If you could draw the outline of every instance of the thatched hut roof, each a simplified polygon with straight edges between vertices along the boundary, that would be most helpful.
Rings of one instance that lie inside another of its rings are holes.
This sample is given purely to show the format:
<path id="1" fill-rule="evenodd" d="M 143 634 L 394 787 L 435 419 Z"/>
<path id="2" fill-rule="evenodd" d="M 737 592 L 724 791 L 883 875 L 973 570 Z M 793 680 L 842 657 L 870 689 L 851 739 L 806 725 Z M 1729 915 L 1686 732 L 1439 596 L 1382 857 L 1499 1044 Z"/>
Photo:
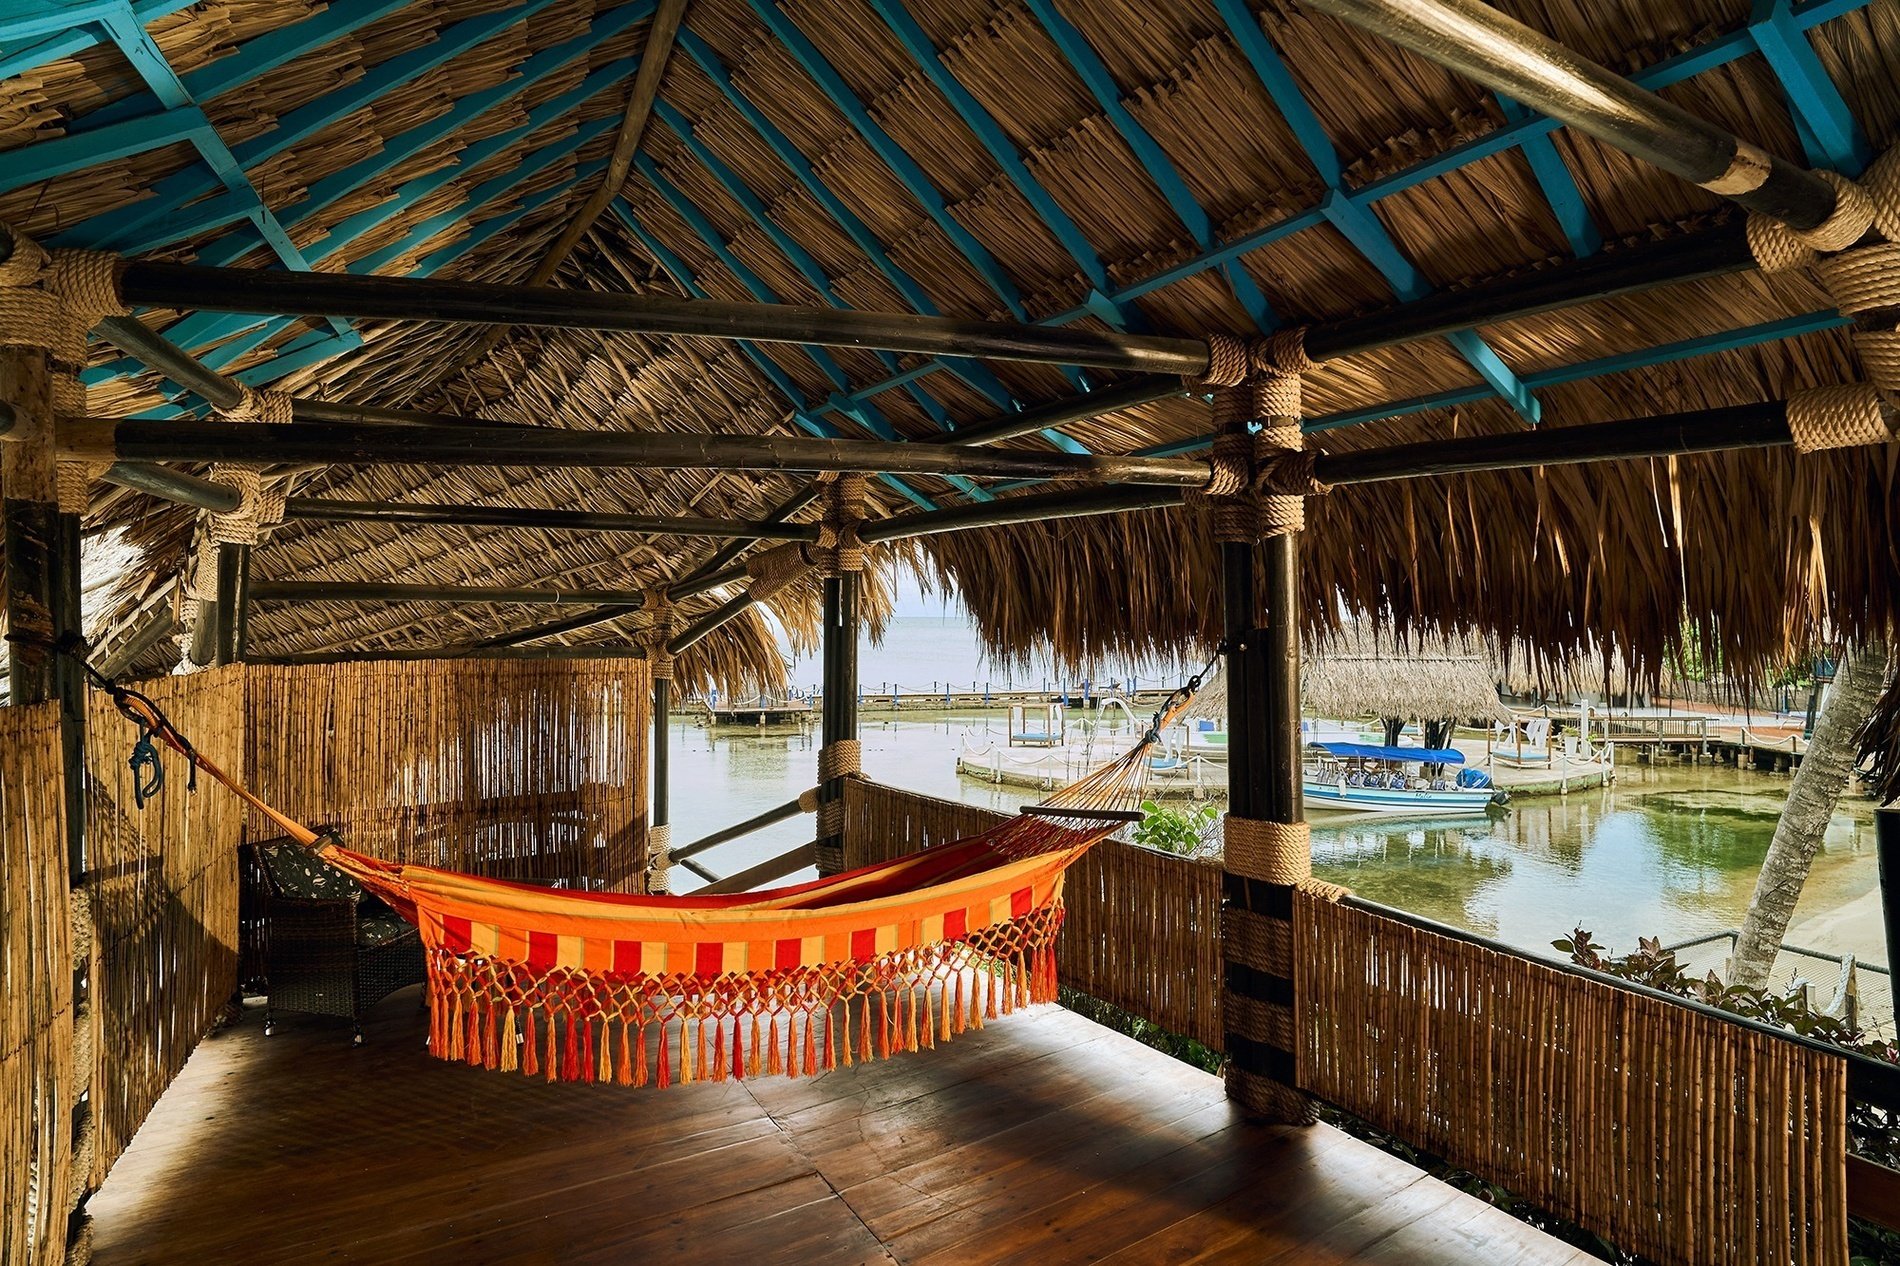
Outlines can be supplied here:
<path id="1" fill-rule="evenodd" d="M 1395 716 L 1411 719 L 1509 718 L 1499 702 L 1496 660 L 1480 640 L 1465 638 L 1444 639 L 1426 635 L 1403 640 L 1392 631 L 1354 625 L 1310 641 L 1302 650 L 1301 679 L 1302 708 L 1310 714 L 1341 719 Z M 1225 674 L 1217 674 L 1202 690 L 1187 715 L 1225 722 L 1227 702 Z"/>
<path id="2" fill-rule="evenodd" d="M 1718 199 L 1577 135 L 1490 146 L 1509 119 L 1479 86 L 1283 0 L 1249 6 L 1250 18 L 1281 55 L 1339 161 L 1309 152 L 1214 6 L 913 0 L 903 34 L 864 0 L 694 0 L 618 209 L 599 219 L 554 277 L 563 286 L 972 315 L 1101 320 L 1192 334 L 1331 319 L 1543 267 L 1557 259 L 1700 231 L 1732 214 Z M 521 282 L 596 186 L 649 25 L 643 10 L 598 0 L 420 0 L 404 5 L 202 0 L 151 22 L 148 33 L 238 163 L 222 185 L 184 134 L 37 173 L 46 141 L 161 108 L 124 53 L 86 28 L 44 56 L 8 45 L 0 94 L 2 219 L 54 244 L 136 245 L 163 258 L 284 266 L 255 227 L 279 228 L 316 268 Z M 1479 631 L 1561 653 L 1595 638 L 1641 669 L 1662 664 L 1688 636 L 1736 672 L 1784 657 L 1820 632 L 1853 635 L 1890 621 L 1898 603 L 1892 454 L 1859 449 L 1804 458 L 1773 451 L 1467 476 L 1342 490 L 1312 506 L 1304 563 L 1314 633 L 1353 613 L 1415 632 Z M 993 416 L 999 406 L 949 367 L 878 388 L 917 358 L 690 339 L 510 331 L 485 353 L 486 330 L 383 322 L 217 322 L 152 311 L 140 316 L 233 373 L 328 398 L 578 427 L 921 436 Z M 1504 323 L 1480 332 L 1505 365 L 1537 391 L 1545 428 L 1766 399 L 1858 377 L 1853 349 L 1810 277 L 1740 273 Z M 1213 548 L 1194 510 L 933 537 L 919 548 L 923 568 L 962 590 L 994 654 L 1128 655 L 1210 645 L 1219 633 Z M 254 558 L 258 577 L 648 585 L 680 574 L 712 551 L 707 541 L 302 523 L 279 529 Z M 1716 47 L 1667 90 L 1671 99 L 1779 155 L 1800 156 L 1802 139 L 1769 64 L 1730 37 L 1752 20 L 1749 0 L 1510 0 L 1503 8 L 1610 66 L 1632 71 Z M 1517 430 L 1523 421 L 1442 338 L 1322 364 L 1307 380 L 1311 416 L 1389 418 L 1323 433 L 1325 450 Z M 300 478 L 303 494 L 752 514 L 796 486 L 782 476 L 332 468 Z M 269 608 L 251 622 L 259 652 L 438 645 L 525 627 L 544 616 L 524 607 Z M 1900 4 L 1849 0 L 1807 32 L 1822 71 L 1877 150 L 1900 125 Z M 131 493 L 104 492 L 88 523 L 126 527 L 146 555 L 126 576 L 115 634 L 170 590 L 190 521 Z M 1064 428 L 1094 452 L 1176 445 L 1208 431 L 1205 404 L 1176 398 Z M 173 413 L 199 402 L 100 346 L 90 394 L 93 414 Z M 771 678 L 767 626 L 750 619 L 700 647 L 690 672 Z M 1012 402 L 1030 406 L 1075 390 L 1053 367 L 984 363 Z M 969 487 L 923 477 L 878 490 L 881 507 L 969 497 Z M 1077 67 L 1071 30 L 1117 91 L 1109 110 Z M 1562 219 L 1543 187 L 1554 157 L 1579 196 Z M 939 82 L 946 73 L 996 129 L 982 137 Z M 792 628 L 809 627 L 809 590 L 774 605 Z M 1074 226 L 1065 239 L 1023 191 L 1033 184 Z M 256 216 L 197 214 L 256 192 Z M 1131 122 L 1173 170 L 1161 173 L 1130 144 Z M 1216 268 L 1210 244 L 1249 241 Z M 607 623 L 574 639 L 625 638 Z"/>

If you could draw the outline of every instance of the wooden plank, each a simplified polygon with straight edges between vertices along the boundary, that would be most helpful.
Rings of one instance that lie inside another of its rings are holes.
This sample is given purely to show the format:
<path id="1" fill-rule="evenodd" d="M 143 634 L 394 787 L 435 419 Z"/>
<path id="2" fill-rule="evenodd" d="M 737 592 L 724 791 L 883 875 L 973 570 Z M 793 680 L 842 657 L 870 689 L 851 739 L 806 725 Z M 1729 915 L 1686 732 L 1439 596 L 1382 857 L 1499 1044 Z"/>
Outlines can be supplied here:
<path id="1" fill-rule="evenodd" d="M 1900 1229 L 1900 1172 L 1851 1154 L 1847 1159 L 1847 1193 L 1849 1214 L 1891 1229 Z"/>
<path id="2" fill-rule="evenodd" d="M 1575 1251 L 1337 1131 L 1254 1126 L 1239 1121 L 1218 1080 L 1054 1007 L 1031 1010 L 965 1034 L 940 1049 L 794 1080 L 760 1078 L 655 1090 L 550 1082 L 435 1061 L 420 1046 L 425 1018 L 409 992 L 392 997 L 369 1017 L 367 1047 L 351 1050 L 344 1027 L 293 1021 L 266 1041 L 252 1020 L 200 1047 L 93 1202 L 98 1266 L 172 1266 L 220 1259 L 293 1266 L 333 1260 L 590 1263 L 795 1261 L 820 1266 L 1011 1263 L 1400 1261 L 1428 1266 L 1475 1260 L 1581 1266 Z"/>

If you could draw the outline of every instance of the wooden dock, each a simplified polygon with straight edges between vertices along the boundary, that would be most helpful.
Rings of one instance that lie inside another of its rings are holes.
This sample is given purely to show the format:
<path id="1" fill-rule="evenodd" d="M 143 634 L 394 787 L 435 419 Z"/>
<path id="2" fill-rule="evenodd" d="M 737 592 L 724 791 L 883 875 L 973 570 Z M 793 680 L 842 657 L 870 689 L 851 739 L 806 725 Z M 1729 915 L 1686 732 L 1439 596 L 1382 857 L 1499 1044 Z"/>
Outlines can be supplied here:
<path id="1" fill-rule="evenodd" d="M 423 1052 L 424 1016 L 407 990 L 371 1014 L 366 1047 L 351 1049 L 345 1027 L 291 1017 L 267 1040 L 254 1017 L 200 1046 L 92 1203 L 96 1266 L 180 1266 L 208 1262 L 541 1263 L 562 1266 L 656 1260 L 672 1264 L 1050 1266 L 1059 1263 L 1404 1263 L 1415 1266 L 1476 1262 L 1584 1266 L 1597 1260 L 1331 1127 L 1267 1127 L 1242 1122 L 1217 1079 L 1056 1007 L 1038 1008 L 962 1036 L 938 1050 L 798 1080 L 774 1078 L 644 1090 L 543 1081 L 437 1061 Z"/>

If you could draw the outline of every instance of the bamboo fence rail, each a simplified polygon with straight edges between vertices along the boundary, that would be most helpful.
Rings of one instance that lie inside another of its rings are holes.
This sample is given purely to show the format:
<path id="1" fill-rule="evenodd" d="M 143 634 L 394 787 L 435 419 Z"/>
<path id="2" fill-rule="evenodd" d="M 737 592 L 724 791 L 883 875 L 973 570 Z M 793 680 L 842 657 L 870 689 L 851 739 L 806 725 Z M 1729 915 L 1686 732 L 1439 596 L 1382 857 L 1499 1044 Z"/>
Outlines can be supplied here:
<path id="1" fill-rule="evenodd" d="M 351 848 L 372 855 L 489 876 L 593 890 L 636 891 L 643 875 L 646 843 L 649 678 L 643 661 L 572 662 L 450 660 L 249 667 L 247 765 L 256 794 L 306 824 L 336 829 Z M 252 839 L 278 834 L 267 823 L 252 822 Z"/>
<path id="2" fill-rule="evenodd" d="M 97 1122 L 89 1185 L 97 1187 L 235 989 L 237 951 L 237 854 L 244 820 L 241 803 L 204 777 L 193 793 L 185 760 L 166 753 L 164 786 L 142 808 L 136 805 L 127 753 L 138 733 L 102 694 L 91 693 L 87 721 L 88 890 L 93 918 L 92 1001 L 85 1011 L 94 1058 L 91 1110 Z M 244 773 L 244 669 L 233 667 L 146 683 L 141 687 L 205 756 L 240 779 Z"/>
<path id="3" fill-rule="evenodd" d="M 0 991 L 0 1260 L 12 1266 L 57 1266 L 65 1260 L 68 1214 L 85 1180 L 74 1178 L 72 1113 L 80 1097 L 74 1065 L 73 970 L 57 702 L 29 707 L 0 708 L 0 963 L 4 963 L 4 989 Z"/>
<path id="4" fill-rule="evenodd" d="M 1605 1237 L 1623 1249 L 1659 1263 L 1760 1263 L 1766 1266 L 1844 1266 L 1846 1260 L 1846 1064 L 1842 1058 L 1590 979 L 1303 893 L 1296 900 L 1295 977 L 1300 1086 L 1366 1120 Z"/>
<path id="5" fill-rule="evenodd" d="M 1062 984 L 1217 1049 L 1221 1046 L 1219 913 L 1221 894 L 1220 866 L 1167 855 L 1111 839 L 1099 844 L 1069 870 L 1065 890 L 1065 922 L 1058 944 L 1058 970 Z M 977 833 L 1001 821 L 1003 814 L 862 780 L 846 783 L 846 866 L 856 867 L 894 858 Z"/>

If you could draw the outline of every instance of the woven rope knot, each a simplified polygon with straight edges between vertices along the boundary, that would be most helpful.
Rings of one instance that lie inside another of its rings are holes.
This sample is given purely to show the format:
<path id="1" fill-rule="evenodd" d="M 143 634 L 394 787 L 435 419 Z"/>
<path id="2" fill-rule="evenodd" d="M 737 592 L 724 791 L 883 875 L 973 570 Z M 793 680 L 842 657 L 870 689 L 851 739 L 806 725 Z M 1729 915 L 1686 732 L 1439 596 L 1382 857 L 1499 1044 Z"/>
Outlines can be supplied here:
<path id="1" fill-rule="evenodd" d="M 1279 377 L 1303 375 L 1314 366 L 1304 346 L 1305 328 L 1296 327 L 1276 331 L 1263 337 L 1251 340 L 1248 346 L 1248 366 L 1251 377 Z"/>
<path id="2" fill-rule="evenodd" d="M 1750 249 L 1761 269 L 1772 273 L 1813 266 L 1819 255 L 1848 249 L 1879 223 L 1885 235 L 1892 236 L 1886 226 L 1900 224 L 1900 202 L 1894 169 L 1884 154 L 1862 184 L 1834 172 L 1818 171 L 1813 174 L 1835 189 L 1835 205 L 1827 219 L 1813 229 L 1797 229 L 1759 213 L 1749 215 L 1746 227 Z"/>
<path id="3" fill-rule="evenodd" d="M 864 518 L 868 484 L 866 476 L 857 472 L 826 472 L 831 478 L 823 478 L 823 508 L 818 525 L 819 535 L 817 542 L 807 552 L 809 560 L 822 576 L 832 577 L 863 570 L 867 557 L 860 536 L 860 527 Z"/>
<path id="4" fill-rule="evenodd" d="M 1869 384 L 1847 384 L 1791 393 L 1785 410 L 1796 449 L 1804 454 L 1831 448 L 1890 443 L 1896 439 L 1893 406 L 1879 389 Z"/>
<path id="5" fill-rule="evenodd" d="M 664 586 L 644 590 L 643 601 L 636 623 L 637 638 L 645 650 L 650 677 L 656 682 L 673 680 L 675 660 L 667 648 L 676 630 L 675 609 Z"/>
<path id="6" fill-rule="evenodd" d="M 1304 437 L 1295 419 L 1275 418 L 1254 437 L 1253 466 L 1258 473 L 1255 486 L 1258 496 L 1258 534 L 1269 538 L 1302 531 L 1305 525 L 1305 495 L 1325 491 L 1326 487 L 1312 477 L 1312 455 L 1304 451 Z M 1297 491 L 1270 486 L 1276 474 L 1283 471 L 1288 478 L 1297 478 L 1303 465 L 1305 479 Z"/>
<path id="7" fill-rule="evenodd" d="M 669 892 L 669 872 L 673 863 L 670 852 L 670 824 L 658 824 L 648 826 L 647 838 L 646 891 L 650 894 L 665 894 Z"/>
<path id="8" fill-rule="evenodd" d="M 812 569 L 804 548 L 795 541 L 755 554 L 746 561 L 746 570 L 751 579 L 747 592 L 754 602 L 765 601 L 806 575 Z"/>
<path id="9" fill-rule="evenodd" d="M 1306 823 L 1283 823 L 1240 817 L 1230 814 L 1223 821 L 1225 868 L 1229 872 L 1271 883 L 1292 886 L 1311 877 L 1310 829 Z"/>
<path id="10" fill-rule="evenodd" d="M 1302 497 L 1328 494 L 1332 488 L 1315 477 L 1316 454 L 1306 450 L 1289 450 L 1274 446 L 1258 456 L 1254 477 L 1255 491 L 1264 496 L 1287 495 Z"/>
<path id="11" fill-rule="evenodd" d="M 77 371 L 86 361 L 86 339 L 90 328 L 106 315 L 123 315 L 128 311 L 119 299 L 117 279 L 118 257 L 107 253 L 60 248 L 49 252 L 22 234 L 9 230 L 13 245 L 7 260 L 0 262 L 0 345 L 41 349 L 63 368 Z"/>
<path id="12" fill-rule="evenodd" d="M 1206 336 L 1208 351 L 1208 367 L 1200 377 L 1187 379 L 1188 385 L 1209 388 L 1236 387 L 1245 381 L 1248 368 L 1248 350 L 1245 340 L 1226 334 L 1212 333 Z"/>
<path id="13" fill-rule="evenodd" d="M 228 421 L 285 424 L 293 421 L 292 397 L 284 393 L 266 390 L 255 390 L 246 385 L 240 385 L 241 399 L 231 407 L 219 411 L 221 417 Z"/>

